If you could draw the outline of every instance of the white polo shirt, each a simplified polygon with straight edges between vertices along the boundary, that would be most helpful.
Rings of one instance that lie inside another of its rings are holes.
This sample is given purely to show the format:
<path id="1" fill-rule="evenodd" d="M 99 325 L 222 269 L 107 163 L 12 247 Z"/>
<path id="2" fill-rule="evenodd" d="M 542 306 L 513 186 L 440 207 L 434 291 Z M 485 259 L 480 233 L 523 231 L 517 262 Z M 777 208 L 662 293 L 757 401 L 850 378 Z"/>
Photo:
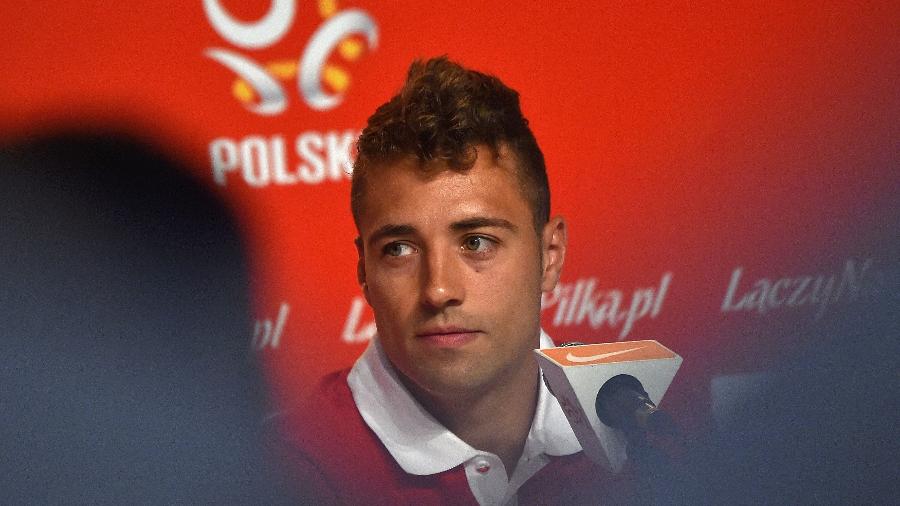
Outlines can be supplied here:
<path id="1" fill-rule="evenodd" d="M 511 478 L 497 455 L 474 448 L 463 441 L 433 418 L 411 395 L 398 379 L 395 371 L 385 354 L 376 335 L 349 373 L 348 382 L 356 405 L 363 419 L 378 437 L 403 470 L 409 474 L 422 475 L 436 474 L 463 464 L 471 491 L 480 505 L 516 505 L 516 490 L 550 461 L 549 456 L 560 456 L 574 454 L 582 449 L 561 408 L 544 383 L 540 381 L 536 412 L 522 453 Z M 542 330 L 539 344 L 543 348 L 554 346 L 552 341 Z"/>

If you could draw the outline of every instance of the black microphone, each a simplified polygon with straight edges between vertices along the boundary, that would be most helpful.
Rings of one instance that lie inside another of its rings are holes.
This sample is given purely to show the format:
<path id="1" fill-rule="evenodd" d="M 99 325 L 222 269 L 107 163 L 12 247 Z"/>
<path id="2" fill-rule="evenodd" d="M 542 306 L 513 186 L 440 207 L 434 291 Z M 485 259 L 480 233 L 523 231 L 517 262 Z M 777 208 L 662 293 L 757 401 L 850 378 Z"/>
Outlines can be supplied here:
<path id="1" fill-rule="evenodd" d="M 640 381 L 633 376 L 626 374 L 622 374 L 609 378 L 598 391 L 595 402 L 595 410 L 600 421 L 609 426 L 623 431 L 628 439 L 632 440 L 648 432 L 653 434 L 668 435 L 673 435 L 677 434 L 677 428 L 672 418 L 658 407 L 650 398 Z"/>
<path id="2" fill-rule="evenodd" d="M 640 381 L 633 376 L 626 374 L 621 374 L 611 378 L 598 390 L 595 402 L 595 409 L 599 419 L 606 425 L 623 431 L 628 435 L 634 435 L 644 431 L 659 434 L 672 435 L 676 433 L 677 429 L 672 418 L 666 413 L 660 410 L 650 398 Z M 582 342 L 574 341 L 559 344 L 559 348 L 586 345 Z M 551 394 L 555 395 L 549 382 L 545 375 L 543 380 Z"/>
<path id="3" fill-rule="evenodd" d="M 621 470 L 627 458 L 628 449 L 645 446 L 650 436 L 675 434 L 675 425 L 670 417 L 658 409 L 657 404 L 665 393 L 682 361 L 681 357 L 654 340 L 592 344 L 568 343 L 555 348 L 535 350 L 547 386 L 557 399 L 585 452 L 591 459 L 615 472 Z"/>

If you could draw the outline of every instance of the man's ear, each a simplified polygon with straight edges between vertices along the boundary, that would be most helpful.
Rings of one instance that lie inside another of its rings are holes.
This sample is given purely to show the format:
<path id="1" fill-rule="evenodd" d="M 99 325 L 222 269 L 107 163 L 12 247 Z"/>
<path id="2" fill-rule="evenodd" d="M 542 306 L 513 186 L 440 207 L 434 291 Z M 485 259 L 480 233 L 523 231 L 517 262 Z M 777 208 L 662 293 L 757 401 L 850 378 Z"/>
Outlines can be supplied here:
<path id="1" fill-rule="evenodd" d="M 367 301 L 369 297 L 365 271 L 365 258 L 363 244 L 361 238 L 357 237 L 354 242 L 358 253 L 357 270 L 357 279 L 360 286 Z"/>
<path id="2" fill-rule="evenodd" d="M 550 219 L 544 227 L 542 234 L 542 270 L 541 289 L 545 292 L 550 292 L 555 288 L 559 280 L 564 262 L 567 246 L 567 225 L 563 217 L 558 216 Z"/>

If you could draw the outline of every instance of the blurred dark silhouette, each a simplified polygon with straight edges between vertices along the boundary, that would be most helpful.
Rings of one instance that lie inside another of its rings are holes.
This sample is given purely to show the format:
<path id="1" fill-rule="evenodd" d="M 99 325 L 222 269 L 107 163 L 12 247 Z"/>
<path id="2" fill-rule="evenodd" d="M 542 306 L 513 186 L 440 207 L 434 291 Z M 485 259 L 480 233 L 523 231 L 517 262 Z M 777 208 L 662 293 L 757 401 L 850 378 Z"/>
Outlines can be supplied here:
<path id="1" fill-rule="evenodd" d="M 900 354 L 900 275 L 897 263 L 898 238 L 888 236 L 879 251 L 889 260 L 880 265 L 873 281 L 852 302 L 835 308 L 818 322 L 798 324 L 785 338 L 803 344 L 774 368 L 763 388 L 745 397 L 713 434 L 685 442 L 686 455 L 677 468 L 653 470 L 651 504 L 838 504 L 896 504 L 900 491 L 897 475 L 900 444 L 897 429 L 900 419 L 898 365 Z"/>
<path id="2" fill-rule="evenodd" d="M 61 133 L 10 145 L 0 152 L 0 453 L 0 494 L 3 503 L 73 503 L 158 504 L 191 503 L 268 504 L 282 497 L 270 484 L 270 468 L 263 450 L 264 387 L 249 349 L 250 321 L 247 266 L 242 241 L 231 215 L 218 199 L 190 177 L 188 170 L 152 148 L 128 135 Z"/>

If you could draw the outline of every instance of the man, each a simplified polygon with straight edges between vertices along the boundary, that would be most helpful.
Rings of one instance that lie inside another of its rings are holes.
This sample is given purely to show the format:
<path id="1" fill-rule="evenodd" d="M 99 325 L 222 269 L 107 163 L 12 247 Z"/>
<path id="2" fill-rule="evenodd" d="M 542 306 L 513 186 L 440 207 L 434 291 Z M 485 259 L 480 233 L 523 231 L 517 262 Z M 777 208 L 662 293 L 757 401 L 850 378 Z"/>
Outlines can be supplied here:
<path id="1" fill-rule="evenodd" d="M 499 504 L 596 501 L 601 493 L 611 497 L 622 480 L 587 461 L 557 402 L 543 384 L 532 349 L 553 345 L 540 328 L 540 295 L 555 288 L 566 256 L 567 232 L 563 217 L 550 217 L 549 191 L 542 153 L 521 112 L 517 93 L 493 77 L 463 68 L 443 57 L 412 64 L 403 90 L 375 112 L 359 139 L 351 193 L 352 212 L 358 229 L 358 280 L 375 316 L 378 334 L 352 369 L 326 378 L 306 407 L 283 416 L 290 460 L 316 500 L 341 503 L 462 503 Z"/>

